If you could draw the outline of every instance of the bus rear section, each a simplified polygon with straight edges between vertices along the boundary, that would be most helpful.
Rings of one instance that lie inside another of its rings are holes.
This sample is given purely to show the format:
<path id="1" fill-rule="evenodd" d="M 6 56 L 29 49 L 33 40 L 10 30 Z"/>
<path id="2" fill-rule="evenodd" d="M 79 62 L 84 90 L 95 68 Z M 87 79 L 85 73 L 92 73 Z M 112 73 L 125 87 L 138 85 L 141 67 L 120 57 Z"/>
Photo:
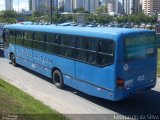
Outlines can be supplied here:
<path id="1" fill-rule="evenodd" d="M 123 36 L 119 42 L 118 60 L 117 63 L 117 78 L 116 83 L 115 100 L 119 100 L 130 96 L 150 89 L 156 86 L 156 77 L 157 57 L 157 48 L 155 36 L 154 32 L 144 32 L 138 33 L 139 32 L 135 33 L 129 34 Z"/>

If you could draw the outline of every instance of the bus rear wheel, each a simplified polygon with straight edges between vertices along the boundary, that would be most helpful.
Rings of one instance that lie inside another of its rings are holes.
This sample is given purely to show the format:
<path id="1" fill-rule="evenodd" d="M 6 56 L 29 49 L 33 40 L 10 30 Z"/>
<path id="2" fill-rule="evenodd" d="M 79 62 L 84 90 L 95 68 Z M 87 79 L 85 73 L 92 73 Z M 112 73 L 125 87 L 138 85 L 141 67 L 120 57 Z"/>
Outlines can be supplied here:
<path id="1" fill-rule="evenodd" d="M 15 55 L 13 54 L 11 54 L 10 60 L 11 58 L 11 63 L 13 66 L 17 66 L 16 59 L 15 60 Z"/>
<path id="2" fill-rule="evenodd" d="M 63 89 L 64 86 L 62 73 L 58 70 L 54 70 L 53 73 L 53 79 L 52 77 L 53 81 L 53 84 L 58 88 Z"/>

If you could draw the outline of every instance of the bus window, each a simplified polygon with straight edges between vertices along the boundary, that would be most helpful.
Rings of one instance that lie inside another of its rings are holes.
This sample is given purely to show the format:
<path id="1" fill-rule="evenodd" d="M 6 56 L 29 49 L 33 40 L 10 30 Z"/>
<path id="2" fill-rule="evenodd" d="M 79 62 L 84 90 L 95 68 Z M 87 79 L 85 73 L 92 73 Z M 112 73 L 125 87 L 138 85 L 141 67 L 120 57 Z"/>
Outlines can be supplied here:
<path id="1" fill-rule="evenodd" d="M 96 62 L 96 52 L 91 52 L 87 51 L 86 63 L 87 62 L 93 64 L 97 63 Z"/>
<path id="2" fill-rule="evenodd" d="M 71 58 L 74 58 L 74 49 L 66 47 L 61 47 L 63 46 L 59 47 L 59 51 L 60 55 Z"/>
<path id="3" fill-rule="evenodd" d="M 44 43 L 45 45 L 45 51 L 51 53 L 57 54 L 58 50 L 58 45 L 48 43 Z"/>
<path id="4" fill-rule="evenodd" d="M 98 47 L 97 60 L 97 64 L 101 66 L 103 66 L 111 64 L 113 62 L 114 58 L 113 56 L 115 55 L 113 55 L 114 51 L 114 42 L 112 41 L 108 41 L 102 40 L 98 42 Z"/>
<path id="5" fill-rule="evenodd" d="M 57 54 L 58 52 L 58 35 L 49 33 L 45 35 L 45 44 L 44 42 L 45 47 L 46 48 L 44 48 L 46 52 Z"/>
<path id="6" fill-rule="evenodd" d="M 64 36 L 60 37 L 60 45 L 72 47 L 74 47 L 74 39 L 76 39 L 72 36 L 62 35 Z"/>
<path id="7" fill-rule="evenodd" d="M 76 50 L 76 59 L 82 61 L 86 62 L 86 51 L 82 50 L 78 49 L 80 50 Z"/>
<path id="8" fill-rule="evenodd" d="M 33 48 L 37 49 L 38 50 L 44 50 L 44 37 L 43 33 L 37 33 L 39 32 L 33 34 Z"/>
<path id="9" fill-rule="evenodd" d="M 21 45 L 23 45 L 23 32 L 19 31 L 16 31 L 16 44 Z"/>
<path id="10" fill-rule="evenodd" d="M 47 34 L 46 37 L 46 41 L 47 43 L 51 43 L 58 44 L 58 35 L 54 34 Z"/>
<path id="11" fill-rule="evenodd" d="M 33 40 L 38 41 L 44 41 L 44 37 L 43 33 L 35 33 L 35 39 Z"/>
<path id="12" fill-rule="evenodd" d="M 81 37 L 83 38 L 79 38 L 77 42 L 76 58 L 77 59 L 81 61 L 83 61 L 91 64 L 95 64 L 96 62 L 96 49 L 95 44 L 96 40 L 93 38 L 91 38 L 87 37 L 89 38 Z"/>
<path id="13" fill-rule="evenodd" d="M 59 45 L 59 51 L 60 55 L 71 58 L 74 58 L 74 37 L 66 35 L 62 35 L 60 38 Z"/>
<path id="14" fill-rule="evenodd" d="M 24 39 L 32 40 L 33 34 L 32 32 L 24 32 Z"/>
<path id="15" fill-rule="evenodd" d="M 9 42 L 11 43 L 15 43 L 15 31 L 11 30 L 9 30 Z"/>
<path id="16" fill-rule="evenodd" d="M 33 33 L 31 32 L 25 32 L 23 33 L 24 37 L 23 35 L 24 41 L 24 46 L 29 47 L 31 48 L 32 46 L 32 41 Z"/>
<path id="17" fill-rule="evenodd" d="M 94 38 L 90 38 L 80 37 L 77 42 L 77 47 L 83 49 L 87 50 L 91 50 L 95 51 L 95 42 Z"/>

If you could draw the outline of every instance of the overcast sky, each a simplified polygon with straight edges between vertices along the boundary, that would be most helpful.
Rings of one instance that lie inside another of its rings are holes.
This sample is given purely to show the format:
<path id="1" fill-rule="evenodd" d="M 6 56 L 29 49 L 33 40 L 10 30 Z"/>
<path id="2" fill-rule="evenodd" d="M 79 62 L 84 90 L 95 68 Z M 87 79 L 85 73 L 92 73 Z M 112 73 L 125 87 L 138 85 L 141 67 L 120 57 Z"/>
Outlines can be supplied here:
<path id="1" fill-rule="evenodd" d="M 16 11 L 18 11 L 18 1 L 19 1 L 19 10 L 21 10 L 23 8 L 27 10 L 28 10 L 28 0 L 18 0 L 13 0 L 13 6 Z M 5 0 L 0 0 L 0 10 L 5 10 Z"/>

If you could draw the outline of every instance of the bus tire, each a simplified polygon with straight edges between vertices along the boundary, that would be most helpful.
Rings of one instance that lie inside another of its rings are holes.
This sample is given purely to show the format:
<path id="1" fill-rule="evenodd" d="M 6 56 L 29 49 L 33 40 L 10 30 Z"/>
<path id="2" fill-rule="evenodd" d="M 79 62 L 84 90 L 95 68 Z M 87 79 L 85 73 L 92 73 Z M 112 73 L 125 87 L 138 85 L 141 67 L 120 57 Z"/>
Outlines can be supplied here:
<path id="1" fill-rule="evenodd" d="M 17 66 L 16 59 L 14 54 L 11 54 L 10 58 L 11 60 L 11 64 L 16 67 Z"/>
<path id="2" fill-rule="evenodd" d="M 63 89 L 64 85 L 62 73 L 58 70 L 54 70 L 53 73 L 53 78 L 52 76 L 53 82 L 53 83 L 57 88 L 62 89 Z"/>

